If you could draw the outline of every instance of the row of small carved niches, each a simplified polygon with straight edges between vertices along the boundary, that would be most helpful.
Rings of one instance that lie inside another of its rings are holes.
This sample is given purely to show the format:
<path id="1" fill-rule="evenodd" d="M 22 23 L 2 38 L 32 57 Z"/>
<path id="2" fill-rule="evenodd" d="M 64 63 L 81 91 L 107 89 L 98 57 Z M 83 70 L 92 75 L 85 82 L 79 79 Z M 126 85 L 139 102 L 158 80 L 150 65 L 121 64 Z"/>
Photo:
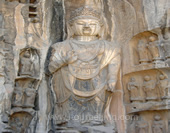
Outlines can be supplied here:
<path id="1" fill-rule="evenodd" d="M 39 4 L 39 0 L 6 0 L 6 2 L 12 2 L 16 1 L 22 4 L 24 4 L 28 5 L 27 8 L 28 6 L 28 11 L 27 15 L 29 23 L 30 22 L 34 22 L 32 23 L 40 22 L 40 13 L 39 9 L 40 11 Z"/>
<path id="2" fill-rule="evenodd" d="M 137 71 L 145 70 L 155 68 L 165 68 L 170 67 L 170 32 L 169 28 L 166 28 L 166 31 L 165 29 L 156 34 L 150 31 L 148 31 L 140 33 L 133 37 L 127 46 L 124 46 L 127 48 L 124 48 L 124 57 L 123 61 L 126 67 L 124 69 L 124 74 L 125 74 Z M 128 52 L 127 50 L 128 48 Z"/>
<path id="3" fill-rule="evenodd" d="M 146 112 L 142 112 L 135 114 L 130 114 L 125 117 L 125 118 L 127 121 L 127 133 L 170 133 L 170 113 L 167 111 L 144 111 Z"/>
<path id="4" fill-rule="evenodd" d="M 23 78 L 27 77 L 32 78 L 38 78 L 40 74 L 40 62 L 39 53 L 36 49 L 28 47 L 29 48 L 25 48 L 21 50 L 19 56 L 19 60 L 18 75 L 17 74 L 18 78 Z"/>
<path id="5" fill-rule="evenodd" d="M 124 97 L 124 101 L 127 113 L 138 112 L 139 112 L 142 110 L 155 110 L 170 109 L 170 106 L 168 106 L 168 102 L 170 102 L 170 80 L 168 76 L 164 73 L 158 70 L 145 70 L 147 71 L 142 71 L 134 73 L 129 74 L 124 76 L 123 79 Z"/>

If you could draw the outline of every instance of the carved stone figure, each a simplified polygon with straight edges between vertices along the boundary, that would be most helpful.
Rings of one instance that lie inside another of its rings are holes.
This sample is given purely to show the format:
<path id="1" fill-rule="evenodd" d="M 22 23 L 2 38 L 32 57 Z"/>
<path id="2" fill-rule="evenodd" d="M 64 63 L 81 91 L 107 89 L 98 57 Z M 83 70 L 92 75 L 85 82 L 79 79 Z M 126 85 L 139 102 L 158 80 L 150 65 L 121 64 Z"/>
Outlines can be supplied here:
<path id="1" fill-rule="evenodd" d="M 157 91 L 156 86 L 155 80 L 151 80 L 151 77 L 147 75 L 147 76 L 144 77 L 143 88 L 144 92 L 145 90 L 146 96 L 146 100 L 149 101 L 154 101 L 158 99 L 158 91 L 157 93 L 158 89 Z"/>
<path id="2" fill-rule="evenodd" d="M 166 76 L 164 75 L 160 75 L 159 78 L 158 85 L 161 95 L 162 100 L 163 99 L 168 98 L 168 97 L 169 85 L 168 87 L 169 83 L 169 82 Z"/>
<path id="3" fill-rule="evenodd" d="M 39 58 L 38 54 L 36 50 L 31 48 L 29 48 L 27 49 L 22 52 L 21 51 L 20 58 L 19 67 L 19 71 L 18 75 L 21 76 L 30 76 L 34 77 L 39 75 L 40 70 L 38 69 L 40 69 L 39 64 L 40 66 Z"/>
<path id="4" fill-rule="evenodd" d="M 136 125 L 136 133 L 148 133 L 148 123 L 147 122 L 143 120 L 139 120 Z"/>
<path id="5" fill-rule="evenodd" d="M 20 70 L 19 75 L 21 76 L 25 75 L 28 76 L 32 76 L 32 74 L 34 70 L 33 60 L 31 56 L 31 54 L 29 50 L 27 50 L 26 52 L 25 50 L 23 57 L 21 57 L 20 62 Z"/>
<path id="6" fill-rule="evenodd" d="M 137 83 L 135 78 L 133 76 L 130 80 L 130 82 L 128 84 L 128 89 L 130 92 L 130 100 L 133 102 L 139 102 L 144 100 L 141 95 L 140 92 L 139 84 Z"/>
<path id="7" fill-rule="evenodd" d="M 153 133 L 164 133 L 163 129 L 164 131 L 164 124 L 162 119 L 161 121 L 161 116 L 160 115 L 156 115 L 154 118 L 154 121 L 152 127 Z"/>
<path id="8" fill-rule="evenodd" d="M 142 64 L 147 64 L 149 61 L 148 53 L 148 49 L 146 44 L 143 40 L 139 40 L 138 46 L 137 49 L 138 47 L 139 58 L 139 62 Z"/>
<path id="9" fill-rule="evenodd" d="M 159 42 L 155 40 L 157 40 L 158 39 L 154 36 L 150 36 L 152 37 L 149 37 L 149 41 L 150 41 L 148 45 L 149 50 L 153 58 L 153 61 L 156 62 L 161 60 L 160 53 L 160 49 Z"/>
<path id="10" fill-rule="evenodd" d="M 16 86 L 13 93 L 12 105 L 15 107 L 22 107 L 23 106 L 24 94 L 24 89 L 20 87 L 19 86 L 16 82 Z"/>
<path id="11" fill-rule="evenodd" d="M 35 98 L 36 94 L 36 90 L 33 88 L 31 87 L 33 86 L 29 86 L 29 87 L 25 89 L 25 92 L 24 95 L 25 93 L 24 98 L 24 107 L 34 107 Z"/>
<path id="12" fill-rule="evenodd" d="M 163 33 L 163 38 L 162 45 L 165 55 L 165 57 L 166 61 L 165 61 L 170 67 L 170 32 L 167 30 L 166 29 L 164 35 Z"/>
<path id="13" fill-rule="evenodd" d="M 76 123 L 80 125 L 86 124 L 91 125 L 101 125 L 105 123 L 111 123 L 111 117 L 109 109 L 111 100 L 110 94 L 116 89 L 115 87 L 117 80 L 117 75 L 119 70 L 120 64 L 120 51 L 118 46 L 114 43 L 109 42 L 103 39 L 103 31 L 105 23 L 104 24 L 100 14 L 88 6 L 87 6 L 77 9 L 72 13 L 69 21 L 67 26 L 69 33 L 68 39 L 63 42 L 52 45 L 52 53 L 49 64 L 48 68 L 52 75 L 52 90 L 54 93 L 55 101 L 54 115 L 58 116 L 54 121 L 55 125 L 64 125 L 71 124 L 73 127 Z M 99 119 L 89 119 L 88 120 L 89 116 L 95 117 L 96 115 Z M 104 117 L 106 120 L 100 119 Z"/>

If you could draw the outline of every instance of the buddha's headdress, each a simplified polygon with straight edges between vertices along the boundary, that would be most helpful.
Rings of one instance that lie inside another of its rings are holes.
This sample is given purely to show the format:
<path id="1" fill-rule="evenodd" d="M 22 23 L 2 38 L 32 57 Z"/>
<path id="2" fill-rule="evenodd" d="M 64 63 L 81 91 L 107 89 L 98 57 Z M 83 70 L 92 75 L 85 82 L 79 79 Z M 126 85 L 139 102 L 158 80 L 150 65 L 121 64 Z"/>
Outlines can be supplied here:
<path id="1" fill-rule="evenodd" d="M 69 23 L 70 23 L 75 20 L 81 18 L 90 18 L 88 19 L 92 18 L 90 19 L 95 19 L 101 22 L 102 22 L 101 19 L 101 13 L 98 12 L 89 6 L 85 6 L 81 7 L 71 12 L 70 19 L 69 18 Z"/>

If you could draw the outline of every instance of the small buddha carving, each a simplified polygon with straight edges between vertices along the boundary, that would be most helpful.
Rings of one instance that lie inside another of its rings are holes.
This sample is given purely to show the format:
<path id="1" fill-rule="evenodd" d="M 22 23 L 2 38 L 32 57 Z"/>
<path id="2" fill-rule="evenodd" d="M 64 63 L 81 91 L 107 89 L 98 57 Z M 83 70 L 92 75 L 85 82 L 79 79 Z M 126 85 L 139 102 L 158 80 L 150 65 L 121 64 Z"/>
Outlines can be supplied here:
<path id="1" fill-rule="evenodd" d="M 24 101 L 24 107 L 34 107 L 35 98 L 36 94 L 36 90 L 32 87 L 32 83 L 30 84 L 29 84 L 28 88 L 25 89 L 25 93 L 23 94 L 25 94 Z"/>
<path id="2" fill-rule="evenodd" d="M 168 98 L 169 97 L 170 99 L 170 96 L 168 96 L 169 88 L 169 81 L 167 77 L 164 75 L 163 74 L 159 75 L 159 77 L 158 86 L 161 93 L 161 98 L 164 99 Z"/>
<path id="3" fill-rule="evenodd" d="M 145 41 L 143 40 L 139 40 L 138 46 L 137 47 L 139 55 L 139 63 L 141 64 L 145 64 L 149 63 L 148 49 Z"/>
<path id="4" fill-rule="evenodd" d="M 18 83 L 16 83 L 16 86 L 14 90 L 13 96 L 13 100 L 11 101 L 13 101 L 12 105 L 15 107 L 22 107 L 23 105 L 24 93 L 24 89 L 20 87 Z"/>
<path id="5" fill-rule="evenodd" d="M 24 50 L 24 53 L 22 57 L 20 57 L 20 68 L 19 75 L 22 76 L 32 76 L 34 72 L 34 68 L 33 59 L 31 53 L 31 51 L 30 50 L 26 50 L 25 52 Z"/>
<path id="6" fill-rule="evenodd" d="M 128 85 L 128 89 L 130 93 L 130 101 L 133 102 L 139 102 L 143 101 L 143 99 L 140 93 L 140 87 L 138 83 L 137 83 L 135 78 L 133 76 L 128 83 L 127 87 Z"/>
<path id="7" fill-rule="evenodd" d="M 150 76 L 146 75 L 144 78 L 143 87 L 143 89 L 146 94 L 146 100 L 149 101 L 154 101 L 158 99 L 158 92 L 157 92 L 155 80 L 152 80 Z"/>
<path id="8" fill-rule="evenodd" d="M 165 61 L 170 67 L 170 33 L 169 29 L 165 29 L 167 30 L 164 30 L 162 44 L 161 45 L 164 51 L 165 55 Z"/>
<path id="9" fill-rule="evenodd" d="M 162 119 L 161 121 L 161 116 L 159 115 L 155 115 L 154 117 L 154 121 L 152 127 L 153 133 L 164 133 L 164 124 Z"/>
<path id="10" fill-rule="evenodd" d="M 154 62 L 161 61 L 160 53 L 160 49 L 159 42 L 155 40 L 157 40 L 158 39 L 154 36 L 150 36 L 149 38 L 149 42 L 148 47 L 151 54 Z"/>
<path id="11" fill-rule="evenodd" d="M 148 123 L 147 122 L 143 120 L 139 120 L 136 124 L 136 133 L 148 133 Z"/>

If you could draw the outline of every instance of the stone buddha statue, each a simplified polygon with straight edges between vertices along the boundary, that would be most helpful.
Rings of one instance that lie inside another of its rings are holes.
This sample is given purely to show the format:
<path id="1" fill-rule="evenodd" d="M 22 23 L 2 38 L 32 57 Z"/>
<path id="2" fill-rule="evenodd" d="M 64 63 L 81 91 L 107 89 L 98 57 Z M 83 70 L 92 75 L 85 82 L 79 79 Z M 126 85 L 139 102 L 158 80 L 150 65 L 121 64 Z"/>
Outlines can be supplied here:
<path id="1" fill-rule="evenodd" d="M 101 16 L 102 15 L 88 6 L 86 6 L 77 9 L 72 12 L 67 26 L 68 30 L 68 36 L 67 40 L 52 45 L 52 51 L 48 68 L 52 76 L 51 81 L 51 86 L 54 97 L 54 101 L 53 122 L 56 128 L 60 128 L 64 126 L 72 128 L 74 127 L 106 125 L 108 124 L 114 126 L 114 121 L 111 117 L 110 110 L 111 95 L 115 90 L 119 70 L 120 66 L 120 49 L 116 43 L 112 43 L 104 40 L 103 35 L 105 24 Z"/>

